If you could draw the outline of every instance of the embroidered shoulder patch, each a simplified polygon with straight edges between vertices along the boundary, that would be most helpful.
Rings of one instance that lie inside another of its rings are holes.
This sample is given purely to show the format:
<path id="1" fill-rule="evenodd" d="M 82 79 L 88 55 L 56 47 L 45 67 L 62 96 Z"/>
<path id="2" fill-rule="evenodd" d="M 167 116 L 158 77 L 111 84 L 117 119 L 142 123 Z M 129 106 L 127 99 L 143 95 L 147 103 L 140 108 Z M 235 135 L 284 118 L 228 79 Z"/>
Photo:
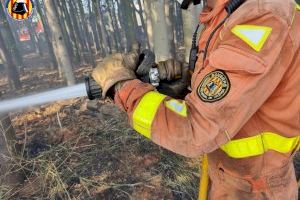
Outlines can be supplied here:
<path id="1" fill-rule="evenodd" d="M 259 52 L 260 52 L 271 33 L 273 28 L 264 26 L 248 25 L 236 25 L 231 31 L 232 33 L 241 39 L 245 42 L 256 51 Z"/>
<path id="2" fill-rule="evenodd" d="M 205 102 L 211 103 L 216 102 L 226 97 L 230 90 L 230 85 L 231 87 L 230 81 L 228 77 L 225 72 L 220 70 L 216 70 L 206 75 L 201 82 L 197 89 L 197 93 L 201 100 Z"/>

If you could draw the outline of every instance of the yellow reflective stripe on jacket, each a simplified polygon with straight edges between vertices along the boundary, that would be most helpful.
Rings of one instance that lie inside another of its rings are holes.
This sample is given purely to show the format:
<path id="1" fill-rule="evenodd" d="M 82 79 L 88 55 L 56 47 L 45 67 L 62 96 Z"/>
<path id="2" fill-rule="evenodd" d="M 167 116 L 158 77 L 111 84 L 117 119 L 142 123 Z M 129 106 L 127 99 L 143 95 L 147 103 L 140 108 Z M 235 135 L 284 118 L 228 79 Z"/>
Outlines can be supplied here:
<path id="1" fill-rule="evenodd" d="M 298 10 L 300 10 L 300 4 L 296 4 L 297 11 Z"/>
<path id="2" fill-rule="evenodd" d="M 146 137 L 150 139 L 151 137 L 151 126 L 157 111 L 161 103 L 166 97 L 166 96 L 161 94 L 157 92 L 150 92 L 145 94 L 137 106 L 133 114 L 132 120 L 133 122 L 133 128 L 138 132 Z"/>
<path id="3" fill-rule="evenodd" d="M 298 146 L 300 137 L 287 138 L 274 133 L 269 132 L 265 132 L 261 134 L 256 136 L 231 141 L 228 143 L 222 146 L 221 149 L 229 156 L 233 158 L 246 158 L 248 157 L 261 155 L 268 151 L 269 150 L 273 150 L 282 153 L 287 153 L 292 151 Z"/>

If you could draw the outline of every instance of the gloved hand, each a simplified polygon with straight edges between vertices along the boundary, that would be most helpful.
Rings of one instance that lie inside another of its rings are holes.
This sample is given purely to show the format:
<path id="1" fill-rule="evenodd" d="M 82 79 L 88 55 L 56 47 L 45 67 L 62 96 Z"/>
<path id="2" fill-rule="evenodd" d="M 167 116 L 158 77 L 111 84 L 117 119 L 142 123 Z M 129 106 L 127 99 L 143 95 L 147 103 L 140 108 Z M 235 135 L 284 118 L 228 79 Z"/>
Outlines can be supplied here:
<path id="1" fill-rule="evenodd" d="M 160 79 L 162 80 L 157 88 L 157 90 L 161 93 L 169 96 L 173 98 L 182 99 L 189 93 L 188 87 L 190 86 L 191 77 L 188 66 L 184 64 L 174 60 L 167 60 L 169 61 L 161 62 L 158 67 L 160 68 L 159 71 Z M 163 71 L 162 69 L 167 69 Z"/>
<path id="2" fill-rule="evenodd" d="M 136 68 L 137 68 L 139 56 L 137 50 L 126 54 L 117 53 L 105 58 L 103 62 L 99 63 L 92 73 L 92 76 L 95 81 L 101 86 L 102 92 L 102 97 L 105 98 L 107 94 L 108 90 L 109 90 L 119 82 L 135 79 L 136 78 L 135 73 Z"/>
<path id="3" fill-rule="evenodd" d="M 170 81 L 176 80 L 181 78 L 182 74 L 182 68 L 183 64 L 173 59 L 168 59 L 170 60 L 159 62 L 158 64 L 158 68 L 160 80 L 163 81 L 165 80 Z"/>

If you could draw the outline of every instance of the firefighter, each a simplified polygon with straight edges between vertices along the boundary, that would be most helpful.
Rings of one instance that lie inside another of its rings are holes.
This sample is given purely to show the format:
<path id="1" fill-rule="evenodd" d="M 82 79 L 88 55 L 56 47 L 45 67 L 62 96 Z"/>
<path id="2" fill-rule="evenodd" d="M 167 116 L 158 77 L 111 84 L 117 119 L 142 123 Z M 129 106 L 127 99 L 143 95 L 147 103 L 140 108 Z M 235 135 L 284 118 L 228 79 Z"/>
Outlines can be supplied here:
<path id="1" fill-rule="evenodd" d="M 103 95 L 113 92 L 115 103 L 128 114 L 130 123 L 135 130 L 159 145 L 174 152 L 187 157 L 197 157 L 204 154 L 208 154 L 209 164 L 209 174 L 211 181 L 209 199 L 243 199 L 297 199 L 297 186 L 294 169 L 292 163 L 292 158 L 299 146 L 300 124 L 300 5 L 291 0 L 248 0 L 244 1 L 232 0 L 207 0 L 203 11 L 200 15 L 200 22 L 206 26 L 201 35 L 198 44 L 199 51 L 195 69 L 191 79 L 191 92 L 182 100 L 173 98 L 158 92 L 150 84 L 144 83 L 136 78 L 134 71 L 137 64 L 137 53 L 126 54 L 116 54 L 104 60 L 103 64 L 94 70 L 93 77 L 103 89 Z M 160 64 L 172 71 L 176 64 L 173 59 Z"/>

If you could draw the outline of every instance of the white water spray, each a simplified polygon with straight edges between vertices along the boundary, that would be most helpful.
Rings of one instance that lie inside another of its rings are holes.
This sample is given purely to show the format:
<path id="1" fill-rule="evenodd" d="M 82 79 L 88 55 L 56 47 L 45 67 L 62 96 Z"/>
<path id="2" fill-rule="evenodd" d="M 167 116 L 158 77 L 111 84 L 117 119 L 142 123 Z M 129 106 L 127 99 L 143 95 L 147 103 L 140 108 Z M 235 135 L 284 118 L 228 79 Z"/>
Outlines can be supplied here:
<path id="1" fill-rule="evenodd" d="M 72 86 L 53 90 L 36 94 L 18 98 L 9 100 L 0 101 L 0 113 L 7 113 L 13 111 L 17 111 L 22 110 L 22 109 L 40 105 L 61 100 L 65 100 L 74 98 L 87 96 L 86 88 L 84 83 Z"/>

